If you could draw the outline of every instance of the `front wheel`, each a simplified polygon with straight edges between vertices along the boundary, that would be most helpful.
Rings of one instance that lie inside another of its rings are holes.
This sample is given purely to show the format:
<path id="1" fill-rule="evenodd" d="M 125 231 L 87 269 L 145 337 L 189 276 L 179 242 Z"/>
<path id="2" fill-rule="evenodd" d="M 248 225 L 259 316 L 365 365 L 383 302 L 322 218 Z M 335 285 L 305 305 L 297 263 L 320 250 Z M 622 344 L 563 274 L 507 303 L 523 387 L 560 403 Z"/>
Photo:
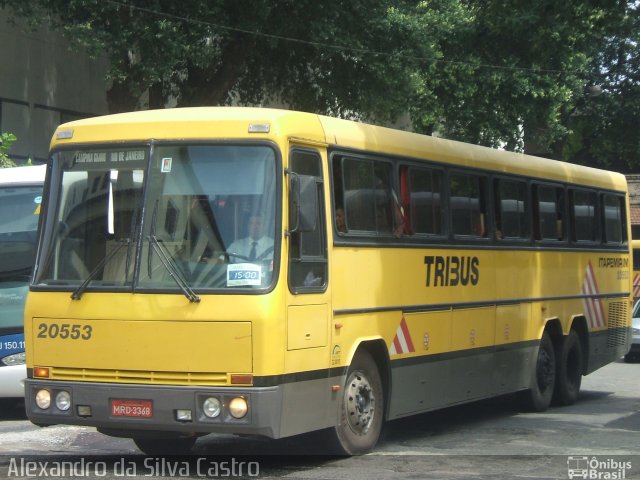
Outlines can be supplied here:
<path id="1" fill-rule="evenodd" d="M 158 438 L 152 438 L 144 437 L 134 438 L 133 440 L 136 446 L 144 453 L 148 455 L 182 455 L 190 453 L 196 441 L 197 437 L 193 436 L 194 437 Z"/>
<path id="2" fill-rule="evenodd" d="M 540 412 L 546 410 L 549 406 L 553 397 L 556 373 L 556 361 L 554 345 L 548 333 L 544 332 L 541 339 L 530 389 L 521 393 L 521 398 L 526 409 L 531 411 Z"/>
<path id="3" fill-rule="evenodd" d="M 350 455 L 362 455 L 372 450 L 377 442 L 383 425 L 384 405 L 384 394 L 380 375 L 376 363 L 367 351 L 359 351 L 354 358 L 352 363 L 348 370 L 347 377 L 340 402 L 338 424 L 334 429 L 338 453 Z"/>

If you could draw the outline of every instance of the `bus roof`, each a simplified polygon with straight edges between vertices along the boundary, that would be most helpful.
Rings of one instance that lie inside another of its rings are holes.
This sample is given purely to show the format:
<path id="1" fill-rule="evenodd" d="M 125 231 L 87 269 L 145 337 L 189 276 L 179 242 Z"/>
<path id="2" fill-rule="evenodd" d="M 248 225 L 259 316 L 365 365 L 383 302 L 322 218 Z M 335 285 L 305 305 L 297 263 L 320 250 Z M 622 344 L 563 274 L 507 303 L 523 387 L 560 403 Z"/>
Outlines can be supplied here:
<path id="1" fill-rule="evenodd" d="M 348 149 L 372 151 L 376 153 L 425 159 L 444 163 L 579 184 L 595 186 L 622 191 L 626 191 L 626 179 L 622 174 L 533 156 L 485 147 L 419 134 L 308 113 L 277 109 L 238 107 L 195 107 L 171 109 L 141 111 L 90 118 L 72 122 L 59 126 L 51 142 L 51 148 L 70 143 L 81 143 L 193 139 L 219 138 L 232 139 L 292 137 L 329 145 L 335 145 Z M 268 132 L 247 133 L 249 124 L 268 124 L 270 128 Z"/>
<path id="2" fill-rule="evenodd" d="M 0 168 L 0 185 L 6 186 L 7 185 L 20 185 L 43 184 L 44 182 L 46 171 L 46 165 L 39 165 L 35 166 L 30 166 L 14 167 Z"/>

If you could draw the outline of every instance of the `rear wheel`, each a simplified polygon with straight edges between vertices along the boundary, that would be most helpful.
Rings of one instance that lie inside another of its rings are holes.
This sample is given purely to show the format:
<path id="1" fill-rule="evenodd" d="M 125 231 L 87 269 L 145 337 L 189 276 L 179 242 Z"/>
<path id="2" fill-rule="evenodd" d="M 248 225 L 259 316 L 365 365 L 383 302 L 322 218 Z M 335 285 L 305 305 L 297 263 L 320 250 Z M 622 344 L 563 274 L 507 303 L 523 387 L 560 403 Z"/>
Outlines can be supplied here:
<path id="1" fill-rule="evenodd" d="M 377 443 L 383 424 L 384 400 L 384 394 L 381 380 L 376 363 L 367 351 L 359 351 L 354 358 L 348 372 L 340 404 L 338 424 L 334 429 L 336 444 L 338 453 L 350 455 L 360 455 L 371 451 Z"/>
<path id="2" fill-rule="evenodd" d="M 579 336 L 575 330 L 571 330 L 569 334 L 563 341 L 557 359 L 555 387 L 553 401 L 559 405 L 571 405 L 577 400 L 581 384 L 583 369 L 583 358 L 582 345 Z"/>
<path id="3" fill-rule="evenodd" d="M 548 333 L 544 331 L 540 344 L 530 389 L 521 393 L 521 398 L 527 410 L 539 412 L 546 410 L 550 406 L 553 395 L 556 373 L 556 363 L 555 352 L 552 340 Z"/>

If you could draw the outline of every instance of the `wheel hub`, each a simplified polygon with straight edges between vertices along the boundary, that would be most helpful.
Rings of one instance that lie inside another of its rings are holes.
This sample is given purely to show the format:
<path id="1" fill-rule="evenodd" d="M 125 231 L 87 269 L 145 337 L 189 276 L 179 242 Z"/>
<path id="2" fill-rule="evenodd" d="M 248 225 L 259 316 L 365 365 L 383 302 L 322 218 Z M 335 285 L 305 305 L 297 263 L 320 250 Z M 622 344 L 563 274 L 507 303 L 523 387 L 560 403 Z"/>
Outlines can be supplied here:
<path id="1" fill-rule="evenodd" d="M 375 397 L 369 381 L 365 376 L 358 372 L 354 372 L 347 385 L 345 396 L 346 412 L 349 425 L 354 432 L 360 435 L 366 434 L 370 427 L 373 421 L 375 408 Z"/>
<path id="2" fill-rule="evenodd" d="M 554 365 L 552 360 L 547 351 L 541 350 L 538 358 L 537 373 L 537 379 L 539 387 L 541 391 L 545 391 L 549 387 L 550 387 L 554 380 Z"/>

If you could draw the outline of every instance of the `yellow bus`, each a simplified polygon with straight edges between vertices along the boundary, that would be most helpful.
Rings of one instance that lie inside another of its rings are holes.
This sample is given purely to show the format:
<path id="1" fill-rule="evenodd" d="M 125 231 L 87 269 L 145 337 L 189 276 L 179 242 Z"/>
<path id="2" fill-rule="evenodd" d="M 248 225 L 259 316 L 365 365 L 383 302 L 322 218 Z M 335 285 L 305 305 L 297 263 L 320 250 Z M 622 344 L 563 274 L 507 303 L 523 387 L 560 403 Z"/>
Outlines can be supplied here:
<path id="1" fill-rule="evenodd" d="M 214 432 L 279 438 L 321 430 L 327 451 L 361 455 L 375 447 L 384 421 L 515 391 L 533 411 L 576 401 L 583 376 L 619 358 L 629 349 L 631 289 L 628 196 L 625 178 L 619 174 L 353 122 L 293 111 L 226 107 L 135 112 L 82 120 L 59 126 L 52 141 L 36 267 L 25 310 L 27 362 L 26 403 L 29 418 L 37 425 L 69 424 L 93 426 L 105 434 L 131 438 L 146 453 L 189 451 L 198 436 Z"/>

